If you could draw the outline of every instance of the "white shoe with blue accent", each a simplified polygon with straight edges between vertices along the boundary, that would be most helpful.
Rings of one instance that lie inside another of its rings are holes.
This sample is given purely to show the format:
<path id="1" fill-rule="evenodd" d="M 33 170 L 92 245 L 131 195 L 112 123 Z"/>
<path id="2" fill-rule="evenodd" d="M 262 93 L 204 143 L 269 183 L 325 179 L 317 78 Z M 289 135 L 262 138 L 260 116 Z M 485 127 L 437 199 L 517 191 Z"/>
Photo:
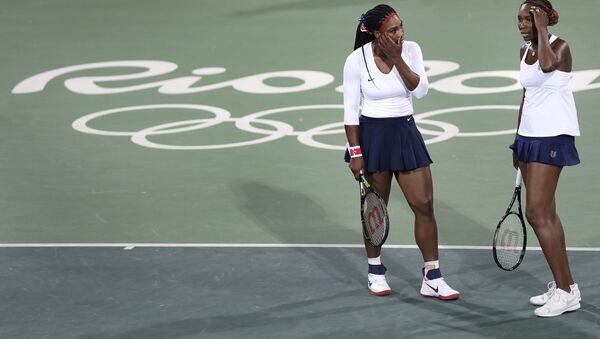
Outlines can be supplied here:
<path id="1" fill-rule="evenodd" d="M 392 291 L 386 280 L 385 273 L 386 269 L 384 265 L 369 265 L 368 282 L 369 293 L 373 295 L 380 296 L 390 295 Z"/>
<path id="2" fill-rule="evenodd" d="M 432 297 L 437 298 L 443 300 L 454 300 L 460 298 L 460 293 L 449 286 L 445 281 L 441 274 L 441 271 L 438 269 L 432 269 L 427 272 L 427 275 L 424 275 L 422 285 L 420 292 L 422 296 L 428 297 Z"/>

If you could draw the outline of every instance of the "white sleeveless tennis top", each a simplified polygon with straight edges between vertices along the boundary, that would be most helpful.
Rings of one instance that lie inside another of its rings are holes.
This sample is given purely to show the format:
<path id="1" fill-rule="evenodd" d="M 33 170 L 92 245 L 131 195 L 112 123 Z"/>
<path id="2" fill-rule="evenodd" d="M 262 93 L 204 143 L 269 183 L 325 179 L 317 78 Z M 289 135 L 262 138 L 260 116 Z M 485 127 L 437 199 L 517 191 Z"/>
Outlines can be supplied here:
<path id="1" fill-rule="evenodd" d="M 575 136 L 579 136 L 580 132 L 574 98 L 569 83 L 572 77 L 571 73 L 557 70 L 544 74 L 539 65 L 539 60 L 530 66 L 525 61 L 531 43 L 528 44 L 520 64 L 520 81 L 525 90 L 525 96 L 520 124 L 518 131 L 519 135 L 531 137 L 540 137 L 555 136 L 563 134 Z M 552 35 L 549 41 L 551 45 L 558 37 Z"/>

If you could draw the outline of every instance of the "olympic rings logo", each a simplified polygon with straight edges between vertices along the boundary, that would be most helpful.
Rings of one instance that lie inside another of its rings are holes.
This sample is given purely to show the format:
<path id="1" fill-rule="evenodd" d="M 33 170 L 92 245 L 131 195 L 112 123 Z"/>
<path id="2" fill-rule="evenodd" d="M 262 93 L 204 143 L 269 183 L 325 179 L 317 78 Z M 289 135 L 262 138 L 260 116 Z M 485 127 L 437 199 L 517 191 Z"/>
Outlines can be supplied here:
<path id="1" fill-rule="evenodd" d="M 77 119 L 72 124 L 73 128 L 81 133 L 113 137 L 127 137 L 135 144 L 148 148 L 168 150 L 199 150 L 222 149 L 249 146 L 273 141 L 286 137 L 296 137 L 299 142 L 310 147 L 333 150 L 343 150 L 345 146 L 326 143 L 314 139 L 319 136 L 344 134 L 343 122 L 336 122 L 322 125 L 298 132 L 291 124 L 266 117 L 276 114 L 297 111 L 306 111 L 343 110 L 343 105 L 333 104 L 295 106 L 271 109 L 252 113 L 242 117 L 232 117 L 230 112 L 222 108 L 208 105 L 186 104 L 156 104 L 124 107 L 100 111 L 88 114 Z M 211 118 L 184 120 L 166 123 L 140 129 L 136 131 L 116 131 L 93 128 L 89 126 L 93 120 L 123 113 L 148 110 L 168 110 L 181 109 L 207 112 L 215 116 Z M 420 125 L 432 125 L 442 130 L 432 130 L 419 127 L 420 132 L 424 135 L 434 137 L 425 139 L 426 145 L 448 140 L 455 137 L 480 137 L 513 134 L 517 131 L 512 129 L 493 131 L 469 132 L 461 132 L 459 127 L 451 123 L 429 119 L 433 117 L 446 114 L 473 111 L 507 110 L 513 114 L 520 107 L 516 105 L 478 105 L 441 109 L 414 115 L 415 122 Z M 233 123 L 236 128 L 242 131 L 260 135 L 256 139 L 244 141 L 233 141 L 219 144 L 199 145 L 172 145 L 149 140 L 151 137 L 197 131 L 220 125 L 224 123 Z M 342 114 L 337 112 L 337 117 Z"/>
<path id="2" fill-rule="evenodd" d="M 270 118 L 272 115 L 296 111 L 309 111 L 342 110 L 344 106 L 333 104 L 295 106 L 270 109 L 249 114 L 243 117 L 233 117 L 229 111 L 215 106 L 184 104 L 159 104 L 122 107 L 86 114 L 72 123 L 74 129 L 83 133 L 116 137 L 128 137 L 135 144 L 149 148 L 171 150 L 198 150 L 221 149 L 249 146 L 277 140 L 286 137 L 295 137 L 302 144 L 320 149 L 342 150 L 344 146 L 316 140 L 320 137 L 345 133 L 342 121 L 326 124 L 301 131 L 295 129 L 291 124 Z M 198 84 L 203 78 L 227 72 L 224 67 L 204 67 L 191 70 L 190 74 L 158 80 L 149 80 L 157 76 L 165 76 L 179 68 L 175 63 L 157 60 L 118 60 L 74 65 L 48 70 L 20 81 L 10 92 L 19 95 L 43 92 L 50 81 L 68 76 L 63 85 L 73 93 L 88 95 L 111 95 L 153 89 L 162 94 L 173 95 L 200 93 L 225 89 L 254 94 L 278 94 L 302 92 L 328 86 L 335 80 L 334 76 L 325 72 L 306 70 L 295 70 L 261 73 L 204 85 Z M 461 67 L 458 63 L 441 60 L 424 60 L 428 77 L 447 76 L 430 83 L 430 89 L 449 94 L 472 95 L 503 93 L 522 89 L 518 79 L 518 71 L 511 70 L 489 71 L 450 75 Z M 440 115 L 470 111 L 507 110 L 513 114 L 519 107 L 512 105 L 483 105 L 440 109 L 414 115 L 415 121 L 425 138 L 427 145 L 458 137 L 481 137 L 516 133 L 514 129 L 492 131 L 470 132 L 461 131 L 459 127 L 451 123 L 431 119 Z M 89 127 L 93 120 L 130 112 L 149 110 L 168 110 L 183 109 L 210 113 L 214 117 L 170 122 L 131 131 L 112 131 Z M 175 145 L 155 141 L 162 136 L 203 130 L 230 122 L 239 130 L 257 135 L 255 139 L 243 141 L 229 141 L 221 144 Z M 595 82 L 600 76 L 600 68 L 572 72 L 571 87 L 574 92 L 600 89 L 600 83 Z M 479 78 L 499 78 L 511 80 L 513 84 L 491 87 L 477 87 L 465 83 Z M 71 77 L 72 73 L 104 69 L 118 69 L 127 69 L 116 74 Z M 299 84 L 284 86 L 270 84 L 267 79 L 286 78 L 299 80 Z M 107 82 L 113 83 L 109 88 L 102 85 Z M 130 67 L 141 71 L 131 73 Z M 338 86 L 335 90 L 342 93 L 342 87 Z M 137 83 L 145 78 L 148 82 Z M 336 112 L 338 117 L 342 116 L 341 112 Z M 125 82 L 120 85 L 114 83 Z"/>

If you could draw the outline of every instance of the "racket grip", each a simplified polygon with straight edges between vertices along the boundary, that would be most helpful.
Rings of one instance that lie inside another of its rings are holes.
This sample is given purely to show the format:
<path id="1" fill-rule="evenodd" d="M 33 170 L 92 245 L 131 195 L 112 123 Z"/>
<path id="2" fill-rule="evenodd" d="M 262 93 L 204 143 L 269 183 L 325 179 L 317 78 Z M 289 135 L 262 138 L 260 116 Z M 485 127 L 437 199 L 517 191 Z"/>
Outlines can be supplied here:
<path id="1" fill-rule="evenodd" d="M 363 187 L 370 188 L 370 185 L 365 177 L 362 173 L 362 172 L 361 170 L 360 181 L 361 185 L 363 185 L 365 186 Z"/>
<path id="2" fill-rule="evenodd" d="M 517 171 L 516 178 L 515 187 L 521 187 L 522 183 L 522 174 L 519 167 L 518 169 L 517 167 Z"/>

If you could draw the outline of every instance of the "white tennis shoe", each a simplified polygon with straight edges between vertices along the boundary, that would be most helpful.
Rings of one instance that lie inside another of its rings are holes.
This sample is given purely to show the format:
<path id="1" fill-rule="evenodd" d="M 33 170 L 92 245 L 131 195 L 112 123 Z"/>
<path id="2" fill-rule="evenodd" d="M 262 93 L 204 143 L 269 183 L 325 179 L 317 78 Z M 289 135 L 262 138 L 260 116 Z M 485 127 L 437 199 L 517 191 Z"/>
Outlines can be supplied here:
<path id="1" fill-rule="evenodd" d="M 555 288 L 554 292 L 542 307 L 535 309 L 534 314 L 540 317 L 552 317 L 560 315 L 566 312 L 574 311 L 580 308 L 580 302 L 579 304 L 580 297 L 573 292 L 575 291 L 567 292 L 559 288 Z"/>
<path id="2" fill-rule="evenodd" d="M 422 296 L 428 297 L 432 297 L 437 298 L 443 300 L 454 300 L 460 298 L 460 293 L 449 286 L 445 281 L 443 277 L 438 278 L 429 280 L 424 276 L 420 292 Z"/>
<path id="3" fill-rule="evenodd" d="M 554 281 L 552 281 L 547 284 L 548 290 L 546 293 L 529 298 L 529 302 L 533 305 L 539 306 L 543 306 L 550 298 L 556 289 L 556 285 Z M 577 297 L 579 302 L 580 300 L 581 302 L 581 294 L 577 284 L 576 283 L 571 286 L 571 290 Z"/>
<path id="4" fill-rule="evenodd" d="M 386 280 L 385 275 L 381 274 L 376 274 L 368 273 L 368 283 L 369 293 L 373 295 L 379 296 L 383 296 L 388 295 L 392 293 L 392 291 L 388 284 Z"/>

